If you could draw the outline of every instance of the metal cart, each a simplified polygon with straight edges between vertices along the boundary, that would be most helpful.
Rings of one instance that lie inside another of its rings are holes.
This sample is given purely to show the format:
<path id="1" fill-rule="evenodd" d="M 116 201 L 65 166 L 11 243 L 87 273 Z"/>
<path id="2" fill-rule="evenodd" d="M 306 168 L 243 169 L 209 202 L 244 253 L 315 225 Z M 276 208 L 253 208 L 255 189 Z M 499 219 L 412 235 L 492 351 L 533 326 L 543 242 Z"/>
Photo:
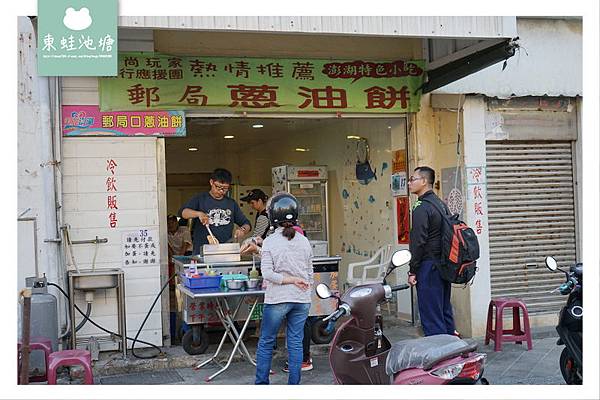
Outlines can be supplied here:
<path id="1" fill-rule="evenodd" d="M 189 354 L 195 355 L 204 353 L 208 346 L 208 335 L 204 329 L 208 326 L 221 326 L 222 322 L 219 317 L 217 300 L 210 296 L 193 296 L 191 290 L 182 290 L 183 286 L 177 287 L 182 299 L 181 320 L 191 328 L 183 335 L 182 344 L 185 351 Z M 320 299 L 313 290 L 312 297 L 312 304 L 309 314 L 313 322 L 312 327 L 312 341 L 318 344 L 328 343 L 333 337 L 334 332 L 330 333 L 325 332 L 324 325 L 318 317 L 328 315 L 336 309 L 335 299 Z M 331 288 L 336 290 L 338 286 L 338 275 L 341 256 L 329 256 L 313 258 L 314 284 L 325 283 Z M 240 322 L 261 320 L 262 314 L 262 303 L 258 303 L 255 307 L 250 300 L 244 296 L 238 296 L 228 299 L 230 309 L 238 308 L 232 320 L 236 322 Z M 243 258 L 241 261 L 210 263 L 210 267 L 218 273 L 228 274 L 235 273 L 248 274 L 255 263 L 257 269 L 260 269 L 259 259 Z M 183 272 L 185 268 L 192 266 L 199 270 L 207 267 L 201 256 L 174 256 L 172 260 L 178 272 Z"/>

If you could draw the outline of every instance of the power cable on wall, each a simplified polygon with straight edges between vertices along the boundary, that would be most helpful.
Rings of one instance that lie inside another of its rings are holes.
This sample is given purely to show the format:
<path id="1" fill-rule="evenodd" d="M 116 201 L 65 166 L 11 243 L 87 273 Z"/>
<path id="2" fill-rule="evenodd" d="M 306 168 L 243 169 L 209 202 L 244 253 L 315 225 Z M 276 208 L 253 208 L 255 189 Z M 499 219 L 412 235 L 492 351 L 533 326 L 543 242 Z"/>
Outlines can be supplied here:
<path id="1" fill-rule="evenodd" d="M 457 139 L 457 145 L 456 149 L 457 159 L 455 175 L 454 189 L 457 189 L 458 183 L 458 178 L 460 170 L 461 160 L 460 156 L 461 154 L 460 148 L 461 142 L 462 137 L 460 131 L 460 118 L 463 104 L 461 104 L 461 99 L 463 95 L 459 94 L 458 98 L 457 115 L 456 129 Z"/>

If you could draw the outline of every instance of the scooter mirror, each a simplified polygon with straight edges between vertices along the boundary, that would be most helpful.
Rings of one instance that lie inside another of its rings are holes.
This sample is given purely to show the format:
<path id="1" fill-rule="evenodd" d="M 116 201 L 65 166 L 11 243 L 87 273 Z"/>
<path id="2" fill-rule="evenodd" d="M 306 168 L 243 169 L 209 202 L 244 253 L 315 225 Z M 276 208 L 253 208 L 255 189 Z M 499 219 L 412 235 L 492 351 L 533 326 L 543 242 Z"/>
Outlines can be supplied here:
<path id="1" fill-rule="evenodd" d="M 398 267 L 407 264 L 411 259 L 411 254 L 409 250 L 403 249 L 405 250 L 401 250 L 397 251 L 393 254 L 391 262 L 394 267 Z"/>
<path id="2" fill-rule="evenodd" d="M 333 295 L 330 289 L 326 284 L 322 283 L 321 283 L 317 285 L 316 290 L 317 295 L 322 299 L 326 299 L 332 297 Z"/>
<path id="3" fill-rule="evenodd" d="M 545 263 L 548 269 L 552 271 L 556 271 L 558 268 L 557 262 L 556 261 L 553 257 L 549 256 L 545 258 Z"/>

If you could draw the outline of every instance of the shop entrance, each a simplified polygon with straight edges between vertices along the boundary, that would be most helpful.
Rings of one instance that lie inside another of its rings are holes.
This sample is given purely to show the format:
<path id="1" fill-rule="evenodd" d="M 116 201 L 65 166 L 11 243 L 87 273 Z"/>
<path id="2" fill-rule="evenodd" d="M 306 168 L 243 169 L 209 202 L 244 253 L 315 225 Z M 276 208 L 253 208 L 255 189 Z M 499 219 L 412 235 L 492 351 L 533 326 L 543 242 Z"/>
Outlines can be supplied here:
<path id="1" fill-rule="evenodd" d="M 248 219 L 254 224 L 256 212 L 240 199 L 251 189 L 262 189 L 268 196 L 272 195 L 274 168 L 285 165 L 303 167 L 313 170 L 320 166 L 324 168 L 325 175 L 311 183 L 288 186 L 299 198 L 302 207 L 300 219 L 309 239 L 317 244 L 313 249 L 326 255 L 340 255 L 342 258 L 338 280 L 341 287 L 346 280 L 348 263 L 365 260 L 386 244 L 398 245 L 397 208 L 391 189 L 394 151 L 406 152 L 406 118 L 389 118 L 213 118 L 187 117 L 187 137 L 165 139 L 167 214 L 177 214 L 182 205 L 198 192 L 209 190 L 210 173 L 216 168 L 226 168 L 233 174 L 233 183 L 228 195 L 237 202 Z M 410 297 L 401 301 L 408 303 L 401 312 L 410 316 Z M 315 185 L 316 181 L 322 181 L 324 190 Z"/>

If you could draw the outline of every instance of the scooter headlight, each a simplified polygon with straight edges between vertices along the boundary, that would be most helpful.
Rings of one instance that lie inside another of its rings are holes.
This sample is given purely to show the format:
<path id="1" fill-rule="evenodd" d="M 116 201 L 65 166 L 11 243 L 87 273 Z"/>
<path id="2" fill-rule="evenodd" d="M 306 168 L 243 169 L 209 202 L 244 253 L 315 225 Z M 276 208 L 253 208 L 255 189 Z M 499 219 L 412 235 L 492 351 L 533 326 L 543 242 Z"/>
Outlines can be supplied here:
<path id="1" fill-rule="evenodd" d="M 392 298 L 393 293 L 391 287 L 388 285 L 383 285 L 385 295 L 385 299 L 389 300 L 390 299 Z"/>
<path id="2" fill-rule="evenodd" d="M 433 376 L 434 375 L 443 379 L 450 380 L 456 378 L 460 374 L 464 367 L 464 363 L 457 363 L 459 364 L 454 364 L 437 369 L 431 372 Z"/>

